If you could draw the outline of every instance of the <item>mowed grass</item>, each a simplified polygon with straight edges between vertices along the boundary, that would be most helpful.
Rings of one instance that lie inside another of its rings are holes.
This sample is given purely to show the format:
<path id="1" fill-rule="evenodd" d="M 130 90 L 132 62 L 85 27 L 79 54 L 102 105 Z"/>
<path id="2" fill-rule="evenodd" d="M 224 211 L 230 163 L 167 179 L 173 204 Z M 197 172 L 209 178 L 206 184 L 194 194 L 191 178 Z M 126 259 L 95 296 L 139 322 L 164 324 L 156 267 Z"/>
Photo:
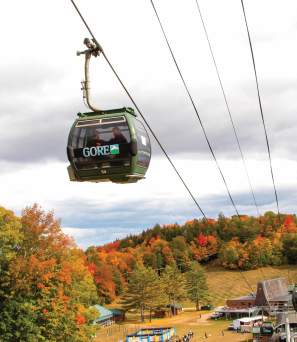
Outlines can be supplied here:
<path id="1" fill-rule="evenodd" d="M 227 329 L 231 321 L 221 320 L 208 320 L 207 318 L 210 314 L 204 314 L 200 317 L 198 312 L 191 311 L 189 312 L 184 312 L 179 315 L 172 318 L 158 319 L 154 319 L 151 323 L 147 322 L 143 324 L 134 324 L 128 321 L 125 324 L 117 325 L 107 328 L 100 329 L 97 333 L 96 342 L 118 342 L 122 340 L 124 342 L 127 334 L 130 334 L 135 332 L 141 328 L 150 327 L 164 327 L 168 326 L 176 328 L 177 334 L 180 338 L 191 330 L 193 331 L 194 337 L 190 342 L 206 341 L 210 342 L 223 341 L 237 342 L 242 341 L 247 341 L 251 339 L 251 334 L 239 334 L 235 332 L 229 331 Z"/>
<path id="2" fill-rule="evenodd" d="M 127 321 L 122 324 L 98 330 L 97 335 L 96 342 L 103 342 L 107 341 L 114 342 L 125 341 L 125 336 L 145 327 L 160 326 L 171 326 L 176 328 L 178 336 L 182 336 L 190 330 L 194 331 L 194 338 L 190 342 L 205 341 L 211 342 L 220 341 L 228 341 L 232 342 L 243 341 L 247 341 L 253 337 L 249 334 L 239 334 L 227 330 L 230 321 L 222 320 L 211 320 L 207 319 L 209 314 L 202 312 L 196 312 L 191 310 L 184 312 L 174 318 L 154 319 L 149 324 L 148 320 L 142 325 L 139 320 L 139 314 L 127 314 Z M 208 266 L 206 269 L 207 280 L 209 289 L 209 299 L 214 306 L 225 305 L 226 299 L 233 298 L 248 294 L 253 291 L 256 292 L 257 284 L 260 280 L 282 277 L 287 278 L 290 284 L 297 283 L 297 268 L 293 266 L 267 267 L 255 270 L 247 271 L 243 272 L 226 270 L 220 267 Z M 190 308 L 194 306 L 190 301 L 182 303 L 184 307 Z M 112 307 L 120 307 L 117 303 L 113 303 Z"/>
<path id="3" fill-rule="evenodd" d="M 288 281 L 289 284 L 297 283 L 297 266 L 266 267 L 255 270 L 245 271 L 243 272 L 226 270 L 220 267 L 210 266 L 206 268 L 207 279 L 211 303 L 216 306 L 225 304 L 226 299 L 233 298 L 248 294 L 252 292 L 256 292 L 258 281 L 280 277 L 285 277 Z"/>

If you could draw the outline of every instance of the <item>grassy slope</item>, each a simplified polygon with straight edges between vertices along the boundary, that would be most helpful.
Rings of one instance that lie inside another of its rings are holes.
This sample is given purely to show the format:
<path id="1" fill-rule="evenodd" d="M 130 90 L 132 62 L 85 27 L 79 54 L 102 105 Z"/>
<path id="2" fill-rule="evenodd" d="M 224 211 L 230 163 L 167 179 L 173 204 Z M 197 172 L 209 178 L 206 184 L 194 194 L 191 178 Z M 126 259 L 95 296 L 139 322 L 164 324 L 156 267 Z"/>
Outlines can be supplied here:
<path id="1" fill-rule="evenodd" d="M 152 323 L 146 322 L 143 324 L 133 324 L 128 322 L 122 325 L 117 325 L 107 328 L 102 328 L 98 330 L 95 342 L 117 342 L 121 339 L 125 342 L 125 336 L 130 333 L 134 333 L 142 327 L 173 326 L 176 328 L 177 333 L 180 337 L 192 330 L 194 333 L 194 338 L 191 342 L 205 341 L 205 332 L 208 336 L 207 341 L 212 342 L 224 341 L 233 342 L 245 341 L 252 336 L 249 334 L 239 334 L 226 330 L 231 321 L 219 320 L 216 321 L 212 320 L 206 320 L 209 315 L 202 315 L 202 317 L 196 312 L 185 312 L 173 318 L 158 319 L 154 319 Z"/>
<path id="2" fill-rule="evenodd" d="M 175 318 L 154 319 L 152 323 L 147 322 L 142 324 L 138 321 L 139 315 L 132 317 L 132 315 L 128 315 L 128 321 L 123 324 L 98 330 L 97 335 L 96 342 L 117 342 L 128 334 L 137 331 L 140 327 L 149 326 L 162 326 L 167 325 L 176 327 L 178 335 L 181 336 L 190 330 L 194 331 L 195 337 L 193 342 L 205 340 L 204 335 L 207 331 L 209 342 L 226 341 L 230 342 L 245 341 L 252 336 L 248 334 L 237 334 L 226 330 L 230 322 L 225 320 L 209 321 L 203 318 L 204 314 L 202 312 L 202 320 L 199 316 L 198 312 L 185 312 Z M 219 267 L 209 266 L 206 268 L 209 291 L 211 295 L 211 300 L 214 305 L 224 305 L 226 299 L 236 297 L 250 293 L 251 289 L 247 283 L 247 281 L 255 292 L 257 282 L 264 279 L 269 279 L 279 277 L 285 277 L 289 279 L 289 283 L 297 282 L 297 266 L 267 267 L 260 269 L 243 272 L 233 271 L 228 271 Z M 184 306 L 191 307 L 192 303 L 186 302 Z M 120 307 L 115 302 L 112 306 Z M 220 333 L 224 330 L 224 336 Z"/>
<path id="3" fill-rule="evenodd" d="M 216 306 L 225 304 L 226 299 L 240 297 L 238 296 L 246 295 L 253 291 L 256 292 L 257 283 L 262 280 L 280 277 L 284 277 L 288 279 L 288 284 L 297 283 L 297 266 L 288 266 L 288 265 L 277 267 L 266 267 L 254 270 L 239 272 L 238 270 L 230 271 L 232 270 L 227 270 L 221 267 L 217 267 L 210 265 L 205 267 L 211 303 Z M 107 306 L 115 308 L 120 308 L 120 299 L 119 299 Z M 185 307 L 192 307 L 195 305 L 187 300 L 181 304 Z"/>
<path id="4" fill-rule="evenodd" d="M 245 295 L 251 292 L 251 287 L 256 293 L 257 282 L 264 279 L 268 279 L 280 277 L 286 277 L 289 283 L 297 282 L 297 267 L 295 266 L 266 267 L 260 269 L 242 272 L 234 271 L 228 271 L 222 268 L 210 266 L 206 268 L 210 297 L 211 300 L 214 305 L 224 305 L 226 298 L 235 298 L 239 296 Z"/>

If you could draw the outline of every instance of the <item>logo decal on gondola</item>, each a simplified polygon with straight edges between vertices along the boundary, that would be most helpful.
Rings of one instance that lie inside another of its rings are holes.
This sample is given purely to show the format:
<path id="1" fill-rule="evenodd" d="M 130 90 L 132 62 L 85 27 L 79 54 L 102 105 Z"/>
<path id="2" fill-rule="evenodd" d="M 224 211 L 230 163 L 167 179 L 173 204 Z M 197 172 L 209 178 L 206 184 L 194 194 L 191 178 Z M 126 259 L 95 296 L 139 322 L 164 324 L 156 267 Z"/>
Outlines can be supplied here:
<path id="1" fill-rule="evenodd" d="M 114 145 L 110 145 L 87 147 L 83 148 L 82 152 L 84 157 L 93 157 L 111 155 L 116 155 L 120 154 L 120 151 L 119 144 L 112 144 Z"/>
<path id="2" fill-rule="evenodd" d="M 119 144 L 113 144 L 115 145 L 110 145 L 110 154 L 112 155 L 116 155 L 120 153 L 119 146 Z"/>

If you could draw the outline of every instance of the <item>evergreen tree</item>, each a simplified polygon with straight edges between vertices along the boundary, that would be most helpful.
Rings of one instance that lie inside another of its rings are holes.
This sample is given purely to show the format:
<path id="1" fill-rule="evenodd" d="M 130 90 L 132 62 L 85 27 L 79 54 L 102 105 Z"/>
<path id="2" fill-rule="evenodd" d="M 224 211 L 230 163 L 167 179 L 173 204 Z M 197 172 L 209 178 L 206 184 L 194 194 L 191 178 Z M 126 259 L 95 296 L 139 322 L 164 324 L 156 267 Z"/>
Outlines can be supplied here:
<path id="1" fill-rule="evenodd" d="M 186 297 L 185 286 L 185 282 L 184 277 L 179 270 L 176 265 L 173 266 L 167 265 L 161 277 L 162 280 L 162 284 L 164 291 L 167 296 L 169 304 L 173 305 L 173 313 L 175 316 L 176 312 L 176 303 L 181 300 L 182 300 Z"/>
<path id="2" fill-rule="evenodd" d="M 195 303 L 196 307 L 197 312 L 198 311 L 200 306 L 200 301 L 206 298 L 207 298 L 208 293 L 208 289 L 205 272 L 201 265 L 197 263 L 193 262 L 194 263 L 191 263 L 190 269 L 186 274 L 186 288 L 188 296 L 188 297 L 191 301 Z"/>
<path id="3" fill-rule="evenodd" d="M 140 315 L 142 323 L 144 320 L 144 316 L 145 310 L 149 310 L 151 312 L 155 308 L 164 305 L 165 300 L 164 297 L 164 293 L 158 276 L 155 271 L 151 268 L 146 268 L 142 266 L 138 266 L 131 275 L 128 280 L 128 286 L 126 291 L 122 299 L 122 303 L 126 311 L 127 310 L 136 309 L 140 310 Z"/>

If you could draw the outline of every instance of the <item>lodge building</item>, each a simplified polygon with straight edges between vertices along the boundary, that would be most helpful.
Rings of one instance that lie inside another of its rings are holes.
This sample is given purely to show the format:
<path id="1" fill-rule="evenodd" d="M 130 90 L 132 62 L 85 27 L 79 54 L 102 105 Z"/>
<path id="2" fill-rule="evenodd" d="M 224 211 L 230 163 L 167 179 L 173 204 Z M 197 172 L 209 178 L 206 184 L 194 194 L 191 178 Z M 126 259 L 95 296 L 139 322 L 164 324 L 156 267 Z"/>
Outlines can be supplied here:
<path id="1" fill-rule="evenodd" d="M 215 310 L 222 315 L 229 318 L 249 316 L 257 315 L 261 311 L 269 313 L 274 312 L 280 312 L 285 311 L 292 307 L 292 294 L 290 293 L 288 284 L 286 278 L 277 278 L 260 281 L 257 285 L 257 289 L 256 293 L 252 293 L 238 298 L 230 299 L 226 300 L 226 306 Z"/>
<path id="2" fill-rule="evenodd" d="M 291 303 L 291 294 L 289 293 L 287 280 L 284 278 L 276 278 L 258 282 L 257 287 L 257 292 L 249 294 L 249 295 L 233 299 L 229 299 L 226 303 L 228 307 L 233 308 L 249 308 L 257 306 L 258 307 L 271 307 L 281 309 L 287 308 Z"/>

